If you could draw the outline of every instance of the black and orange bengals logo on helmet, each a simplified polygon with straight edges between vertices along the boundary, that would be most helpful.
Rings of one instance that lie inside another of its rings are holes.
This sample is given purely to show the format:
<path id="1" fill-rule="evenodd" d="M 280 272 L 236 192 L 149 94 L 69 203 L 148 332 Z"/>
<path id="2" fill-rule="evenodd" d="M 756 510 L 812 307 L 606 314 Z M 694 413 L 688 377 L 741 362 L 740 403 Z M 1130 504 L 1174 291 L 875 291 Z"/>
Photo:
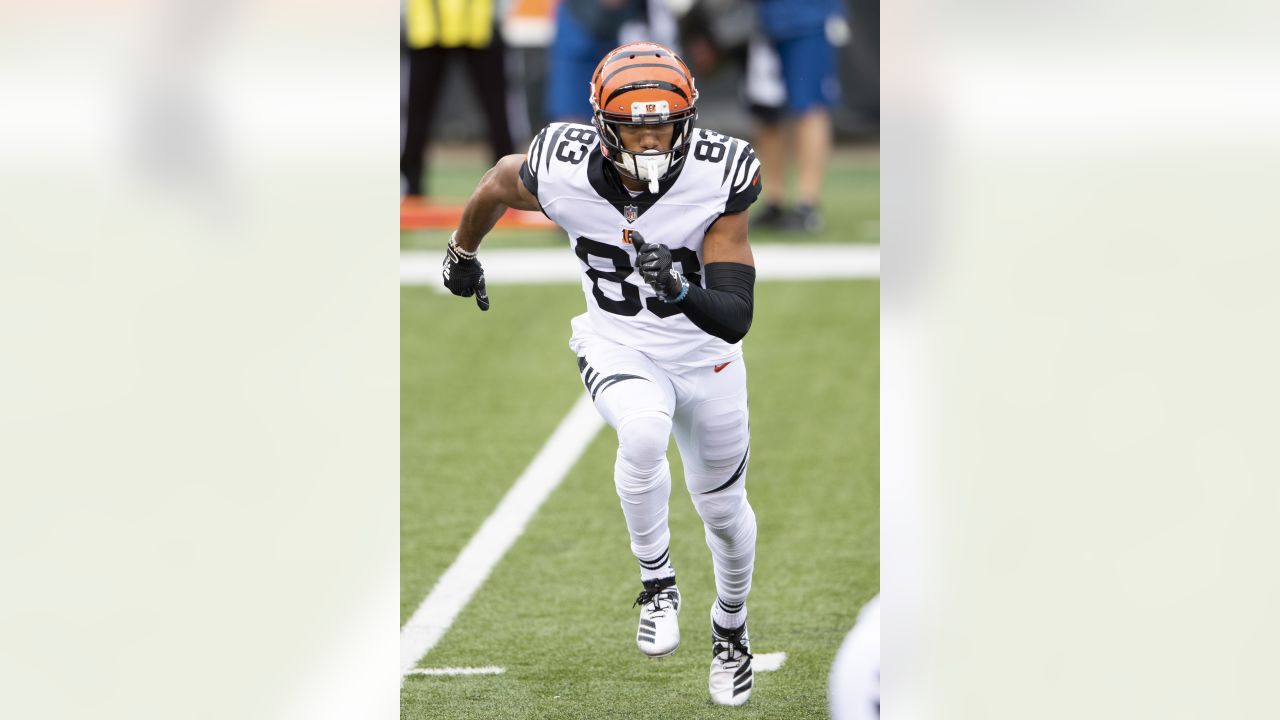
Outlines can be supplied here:
<path id="1" fill-rule="evenodd" d="M 696 106 L 698 95 L 694 79 L 684 62 L 670 48 L 653 42 L 636 42 L 620 46 L 604 56 L 597 66 L 589 84 L 594 123 L 601 134 L 601 152 L 625 174 L 636 178 L 635 153 L 624 149 L 617 127 L 627 125 L 675 124 L 671 149 L 663 153 L 671 156 L 667 174 L 674 170 L 683 159 L 689 143 L 697 113 Z"/>

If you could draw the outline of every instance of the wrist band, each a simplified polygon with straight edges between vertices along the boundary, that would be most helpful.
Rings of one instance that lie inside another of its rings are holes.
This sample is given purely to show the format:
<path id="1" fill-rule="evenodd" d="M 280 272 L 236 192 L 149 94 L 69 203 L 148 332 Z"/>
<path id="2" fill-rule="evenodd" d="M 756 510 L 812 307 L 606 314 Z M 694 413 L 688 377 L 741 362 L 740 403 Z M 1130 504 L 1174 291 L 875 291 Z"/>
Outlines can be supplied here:
<path id="1" fill-rule="evenodd" d="M 669 303 L 673 304 L 681 302 L 687 295 L 689 291 L 690 284 L 687 279 L 680 275 L 676 275 L 679 277 L 681 284 L 681 292 L 674 298 L 668 301 Z"/>
<path id="2" fill-rule="evenodd" d="M 461 248 L 456 242 L 456 230 L 450 235 L 449 248 L 459 256 L 462 260 L 474 260 L 477 255 L 475 251 L 467 251 Z"/>

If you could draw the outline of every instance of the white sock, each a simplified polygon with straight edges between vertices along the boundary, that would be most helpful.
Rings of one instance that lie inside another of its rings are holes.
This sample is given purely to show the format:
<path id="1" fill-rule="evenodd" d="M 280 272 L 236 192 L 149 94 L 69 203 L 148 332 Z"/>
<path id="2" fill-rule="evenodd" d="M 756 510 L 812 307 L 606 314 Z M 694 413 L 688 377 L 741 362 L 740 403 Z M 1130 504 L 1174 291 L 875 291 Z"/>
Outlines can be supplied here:
<path id="1" fill-rule="evenodd" d="M 740 603 L 729 603 L 718 597 L 713 607 L 713 621 L 718 625 L 726 629 L 734 629 L 740 627 L 745 623 L 747 614 L 745 600 Z"/>
<path id="2" fill-rule="evenodd" d="M 639 559 L 640 571 L 640 577 L 642 582 L 655 580 L 675 576 L 675 571 L 670 559 L 669 547 L 664 549 L 658 556 L 650 560 Z"/>

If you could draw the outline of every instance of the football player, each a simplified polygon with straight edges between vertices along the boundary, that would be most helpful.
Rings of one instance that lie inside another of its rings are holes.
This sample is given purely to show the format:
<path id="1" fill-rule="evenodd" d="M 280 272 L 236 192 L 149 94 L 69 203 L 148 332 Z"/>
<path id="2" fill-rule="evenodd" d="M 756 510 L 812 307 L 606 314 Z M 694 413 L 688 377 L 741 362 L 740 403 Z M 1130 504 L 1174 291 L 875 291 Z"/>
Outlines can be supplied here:
<path id="1" fill-rule="evenodd" d="M 738 705 L 749 699 L 753 683 L 746 605 L 754 564 L 756 521 L 745 491 L 749 452 L 746 370 L 740 345 L 752 322 L 755 267 L 748 241 L 746 210 L 760 193 L 760 164 L 749 143 L 696 126 L 698 91 L 686 64 L 666 46 L 642 41 L 617 47 L 598 63 L 589 85 L 593 124 L 552 123 L 534 138 L 526 155 L 506 156 L 485 174 L 469 200 L 449 244 L 443 270 L 444 285 L 456 295 L 474 298 L 482 311 L 491 306 L 477 250 L 482 239 L 508 207 L 541 211 L 566 231 L 571 250 L 578 256 L 587 311 L 571 320 L 573 349 L 582 381 L 598 412 L 618 434 L 614 480 L 640 573 L 638 648 L 648 657 L 668 656 L 678 648 L 681 599 L 669 547 L 668 510 L 671 476 L 666 454 L 673 433 L 685 467 L 685 483 L 702 520 L 713 561 L 717 597 L 711 607 L 712 649 L 709 690 L 715 704 Z"/>

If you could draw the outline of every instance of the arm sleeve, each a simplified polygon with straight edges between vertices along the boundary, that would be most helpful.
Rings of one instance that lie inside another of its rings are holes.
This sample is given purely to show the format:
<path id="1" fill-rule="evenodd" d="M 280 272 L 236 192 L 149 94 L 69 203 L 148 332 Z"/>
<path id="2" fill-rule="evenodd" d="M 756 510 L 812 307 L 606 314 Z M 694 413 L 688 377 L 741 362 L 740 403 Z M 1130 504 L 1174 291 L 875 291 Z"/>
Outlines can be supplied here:
<path id="1" fill-rule="evenodd" d="M 732 181 L 724 212 L 726 214 L 744 211 L 758 198 L 762 188 L 760 173 L 761 165 L 752 147 L 748 145 L 741 154 L 732 167 Z"/>
<path id="2" fill-rule="evenodd" d="M 755 268 L 744 264 L 728 262 L 709 263 L 705 268 L 707 285 L 706 289 L 691 284 L 687 296 L 678 304 L 686 316 L 700 329 L 731 344 L 739 342 L 747 333 L 752 321 Z"/>

